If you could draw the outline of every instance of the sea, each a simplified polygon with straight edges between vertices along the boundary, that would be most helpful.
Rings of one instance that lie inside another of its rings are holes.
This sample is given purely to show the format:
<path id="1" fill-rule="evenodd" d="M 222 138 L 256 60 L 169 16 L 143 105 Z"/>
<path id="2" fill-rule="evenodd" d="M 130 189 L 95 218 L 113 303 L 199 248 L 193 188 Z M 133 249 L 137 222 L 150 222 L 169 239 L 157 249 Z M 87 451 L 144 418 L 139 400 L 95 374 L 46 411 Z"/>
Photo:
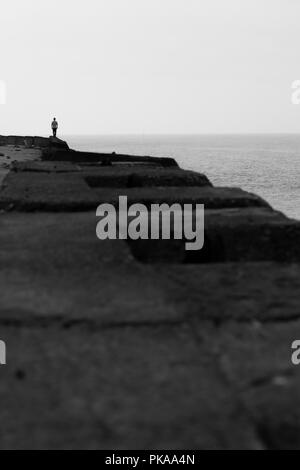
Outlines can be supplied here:
<path id="1" fill-rule="evenodd" d="M 262 135 L 246 134 L 248 135 L 114 135 L 84 136 L 64 136 L 71 148 L 84 151 L 127 153 L 137 155 L 145 155 L 175 158 L 181 167 L 206 174 L 215 186 L 222 186 L 239 187 L 259 195 L 265 199 L 276 209 L 290 217 L 300 220 L 300 134 L 276 134 Z"/>

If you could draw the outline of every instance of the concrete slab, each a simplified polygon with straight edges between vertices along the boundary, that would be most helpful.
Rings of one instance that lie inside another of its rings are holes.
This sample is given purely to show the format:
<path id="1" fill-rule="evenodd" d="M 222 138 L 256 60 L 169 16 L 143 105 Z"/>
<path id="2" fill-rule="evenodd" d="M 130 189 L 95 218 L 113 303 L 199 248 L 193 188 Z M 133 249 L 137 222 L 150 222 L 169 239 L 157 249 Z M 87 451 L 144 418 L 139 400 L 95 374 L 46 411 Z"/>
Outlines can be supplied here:
<path id="1" fill-rule="evenodd" d="M 25 172 L 10 172 L 4 181 L 2 189 L 0 193 L 0 207 L 5 210 L 11 210 L 15 209 L 27 211 L 34 211 L 41 210 L 50 211 L 54 210 L 61 211 L 67 210 L 74 211 L 91 209 L 97 206 L 98 198 L 80 175 L 76 173 L 67 173 Z"/>
<path id="2" fill-rule="evenodd" d="M 24 147 L 17 147 L 14 145 L 2 145 L 0 148 L 1 155 L 0 156 L 0 187 L 5 177 L 9 172 L 12 162 L 19 162 L 30 161 L 40 159 L 41 155 L 41 151 L 38 149 L 27 149 Z"/>
<path id="3" fill-rule="evenodd" d="M 185 245 L 188 240 L 184 238 L 179 240 L 174 240 L 174 233 L 172 229 L 170 240 L 154 240 L 148 239 L 128 240 L 133 254 L 140 261 L 146 263 L 213 263 L 236 262 L 263 261 L 300 262 L 300 246 L 298 242 L 300 238 L 300 222 L 291 220 L 280 213 L 264 207 L 254 207 L 210 210 L 205 205 L 204 234 L 205 242 L 202 250 L 186 251 Z M 152 226 L 149 215 L 148 227 Z"/>
<path id="4" fill-rule="evenodd" d="M 206 176 L 202 174 L 190 171 L 182 170 L 178 168 L 133 168 L 114 168 L 112 169 L 108 167 L 92 171 L 86 167 L 82 167 L 83 175 L 90 186 L 94 188 L 101 188 L 105 187 L 116 188 L 130 188 L 161 187 L 180 187 L 184 186 L 188 187 L 193 186 L 212 186 L 212 185 Z"/>
<path id="5" fill-rule="evenodd" d="M 71 161 L 76 163 L 80 162 L 84 164 L 89 163 L 99 163 L 108 166 L 112 165 L 114 163 L 134 163 L 138 164 L 147 163 L 163 167 L 178 167 L 177 163 L 173 158 L 165 157 L 160 157 L 142 156 L 112 153 L 105 153 L 83 152 L 72 150 L 62 150 L 53 148 L 43 150 L 43 160 L 54 161 Z"/>
<path id="6" fill-rule="evenodd" d="M 14 161 L 11 166 L 12 171 L 19 173 L 20 172 L 24 172 L 57 173 L 61 173 L 76 172 L 81 171 L 80 167 L 70 162 L 53 162 L 31 161 Z"/>
<path id="7" fill-rule="evenodd" d="M 69 167 L 62 164 L 62 170 L 58 165 L 57 170 L 49 173 L 30 171 L 23 171 L 11 172 L 5 180 L 5 184 L 0 194 L 0 204 L 2 208 L 11 207 L 20 210 L 56 210 L 60 211 L 69 210 L 83 210 L 95 208 L 102 202 L 116 204 L 120 195 L 127 195 L 129 205 L 137 202 L 145 204 L 148 208 L 151 204 L 168 203 L 205 204 L 206 208 L 249 207 L 247 206 L 262 207 L 270 207 L 267 203 L 259 197 L 236 188 L 214 188 L 197 186 L 177 187 L 172 186 L 143 188 L 91 188 L 74 166 L 75 172 Z M 114 184 L 122 184 L 127 177 L 127 173 L 119 172 Z M 39 164 L 30 164 L 29 168 L 39 168 Z M 51 164 L 44 169 L 55 168 Z M 192 174 L 190 182 L 194 179 Z M 162 177 L 161 183 L 165 182 Z"/>
<path id="8" fill-rule="evenodd" d="M 114 329 L 99 331 L 83 327 L 67 329 L 3 328 L 1 333 L 10 347 L 10 361 L 5 370 L 1 370 L 0 395 L 0 418 L 3 431 L 0 437 L 0 448 L 7 449 L 134 449 L 205 449 L 260 448 L 247 414 L 240 407 L 232 391 L 220 377 L 213 358 L 196 343 L 193 333 L 188 327 L 152 327 Z"/>
<path id="9" fill-rule="evenodd" d="M 287 319 L 297 318 L 299 314 L 300 286 L 300 264 L 289 265 L 272 263 L 225 263 L 198 265 L 142 264 L 135 259 L 125 241 L 99 241 L 95 235 L 96 221 L 93 213 L 63 214 L 14 214 L 0 215 L 0 284 L 2 293 L 0 297 L 0 319 L 4 324 L 45 325 L 87 324 L 107 327 L 111 325 L 166 324 L 179 324 L 192 317 L 205 321 L 219 322 L 231 320 L 242 321 L 258 320 L 266 322 L 283 317 Z"/>
<path id="10" fill-rule="evenodd" d="M 298 450 L 300 445 L 300 368 L 292 364 L 291 359 L 292 350 L 291 346 L 294 340 L 299 338 L 300 328 L 299 317 L 293 321 L 288 322 L 284 316 L 266 325 L 254 321 L 243 325 L 232 322 L 223 325 L 218 330 L 207 324 L 205 329 L 200 325 L 194 324 L 198 339 L 205 349 L 209 349 L 213 352 L 220 374 L 237 394 L 244 410 L 246 410 L 256 430 L 256 434 L 264 449 L 271 450 Z"/>
<path id="11" fill-rule="evenodd" d="M 55 149 L 55 148 L 67 150 L 69 149 L 68 144 L 64 141 L 60 139 L 50 136 L 49 138 L 37 136 L 20 136 L 12 135 L 6 136 L 0 135 L 0 146 L 13 145 L 24 146 L 27 148 L 34 147 L 41 148 L 51 148 Z"/>
<path id="12" fill-rule="evenodd" d="M 299 223 L 273 210 L 261 198 L 233 188 L 185 187 L 194 181 L 201 186 L 201 177 L 177 169 L 163 168 L 164 163 L 157 160 L 86 154 L 91 163 L 116 164 L 116 168 L 84 165 L 80 168 L 70 162 L 35 162 L 13 164 L 14 171 L 7 176 L 0 196 L 2 208 L 13 212 L 0 214 L 0 315 L 1 339 L 6 341 L 8 362 L 1 370 L 0 393 L 1 449 L 198 449 L 298 449 L 300 445 L 300 374 L 290 361 L 292 341 L 300 335 L 300 268 Z M 200 202 L 206 204 L 205 249 L 197 253 L 184 251 L 184 242 L 150 241 L 131 243 L 96 239 L 95 207 L 101 202 L 116 202 L 118 194 L 127 194 L 130 202 Z M 4 158 L 0 174 L 8 170 L 5 152 L 12 150 L 20 161 L 26 158 L 23 148 L 0 147 Z M 161 165 L 155 172 L 127 165 Z M 69 151 L 67 155 L 81 161 L 84 155 Z M 11 136 L 10 141 L 18 146 L 20 141 Z M 29 159 L 40 158 L 37 154 L 27 154 Z M 56 152 L 58 160 L 67 152 Z M 180 186 L 172 187 L 173 176 Z M 93 177 L 89 186 L 83 178 Z"/>
<path id="13" fill-rule="evenodd" d="M 132 256 L 126 243 L 122 241 L 101 242 L 96 239 L 94 214 L 14 214 L 0 215 L 0 315 L 1 337 L 7 344 L 9 361 L 5 369 L 1 369 L 0 396 L 0 418 L 4 431 L 0 437 L 0 448 L 79 448 L 98 449 L 191 448 L 208 449 L 295 447 L 299 441 L 285 432 L 291 426 L 299 427 L 293 406 L 299 399 L 299 381 L 291 370 L 289 358 L 291 340 L 296 336 L 299 323 L 300 265 L 279 265 L 275 263 L 230 263 L 206 265 L 146 265 L 138 263 Z M 23 433 L 30 425 L 31 433 Z"/>
<path id="14" fill-rule="evenodd" d="M 128 204 L 140 203 L 143 204 L 148 208 L 153 204 L 163 204 L 165 203 L 170 205 L 178 203 L 183 204 L 204 204 L 207 209 L 225 208 L 262 207 L 266 207 L 270 208 L 269 204 L 260 197 L 242 190 L 239 188 L 235 188 L 200 186 L 162 186 L 153 188 L 149 187 L 137 188 L 93 188 L 98 198 L 99 203 L 107 202 L 118 205 L 120 195 L 128 197 Z"/>

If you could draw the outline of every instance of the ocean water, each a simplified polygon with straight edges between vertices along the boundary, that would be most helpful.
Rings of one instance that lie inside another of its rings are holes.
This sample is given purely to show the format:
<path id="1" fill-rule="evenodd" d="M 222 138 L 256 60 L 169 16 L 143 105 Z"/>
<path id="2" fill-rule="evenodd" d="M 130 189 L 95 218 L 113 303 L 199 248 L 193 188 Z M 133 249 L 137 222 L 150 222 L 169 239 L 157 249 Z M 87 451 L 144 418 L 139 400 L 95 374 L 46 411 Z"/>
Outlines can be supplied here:
<path id="1" fill-rule="evenodd" d="M 281 211 L 290 217 L 300 219 L 300 135 L 215 135 L 167 136 L 153 135 L 141 136 L 65 136 L 70 146 L 75 149 L 99 152 L 107 152 L 128 153 L 136 155 L 147 155 L 163 157 L 174 157 L 182 168 L 189 169 L 205 173 L 215 186 L 236 186 L 257 194 L 263 197 L 276 209 Z"/>

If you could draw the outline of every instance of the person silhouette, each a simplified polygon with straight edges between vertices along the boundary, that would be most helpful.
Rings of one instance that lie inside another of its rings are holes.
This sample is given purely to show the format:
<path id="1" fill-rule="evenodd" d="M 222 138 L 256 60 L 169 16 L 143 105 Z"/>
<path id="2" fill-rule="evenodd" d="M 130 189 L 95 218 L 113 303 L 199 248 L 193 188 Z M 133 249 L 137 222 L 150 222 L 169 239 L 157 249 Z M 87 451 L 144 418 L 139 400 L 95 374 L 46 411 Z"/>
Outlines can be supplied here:
<path id="1" fill-rule="evenodd" d="M 56 119 L 57 118 L 53 118 L 53 120 L 51 126 L 53 132 L 53 136 L 56 137 L 58 127 L 58 123 Z"/>

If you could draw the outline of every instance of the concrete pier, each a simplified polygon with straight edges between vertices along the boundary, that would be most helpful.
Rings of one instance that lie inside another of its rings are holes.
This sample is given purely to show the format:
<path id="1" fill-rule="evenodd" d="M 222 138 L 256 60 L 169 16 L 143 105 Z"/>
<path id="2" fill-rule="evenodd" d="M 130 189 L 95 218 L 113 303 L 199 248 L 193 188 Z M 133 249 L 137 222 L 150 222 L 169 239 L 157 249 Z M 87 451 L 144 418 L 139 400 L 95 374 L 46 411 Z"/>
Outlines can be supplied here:
<path id="1" fill-rule="evenodd" d="M 0 367 L 0 421 L 2 426 L 0 449 L 300 449 L 300 370 L 291 363 L 291 343 L 300 337 L 300 223 L 284 216 L 258 196 L 239 189 L 214 187 L 205 175 L 180 169 L 174 160 L 111 154 L 95 154 L 71 151 L 64 142 L 14 136 L 8 138 L 0 137 L 0 162 L 8 162 L 10 166 L 3 169 L 0 196 L 0 335 L 7 345 L 7 365 Z M 130 242 L 119 240 L 99 241 L 96 237 L 96 207 L 103 202 L 117 203 L 118 195 L 127 195 L 130 203 L 204 203 L 206 208 L 205 249 L 198 253 L 185 253 L 181 243 L 145 240 Z"/>

